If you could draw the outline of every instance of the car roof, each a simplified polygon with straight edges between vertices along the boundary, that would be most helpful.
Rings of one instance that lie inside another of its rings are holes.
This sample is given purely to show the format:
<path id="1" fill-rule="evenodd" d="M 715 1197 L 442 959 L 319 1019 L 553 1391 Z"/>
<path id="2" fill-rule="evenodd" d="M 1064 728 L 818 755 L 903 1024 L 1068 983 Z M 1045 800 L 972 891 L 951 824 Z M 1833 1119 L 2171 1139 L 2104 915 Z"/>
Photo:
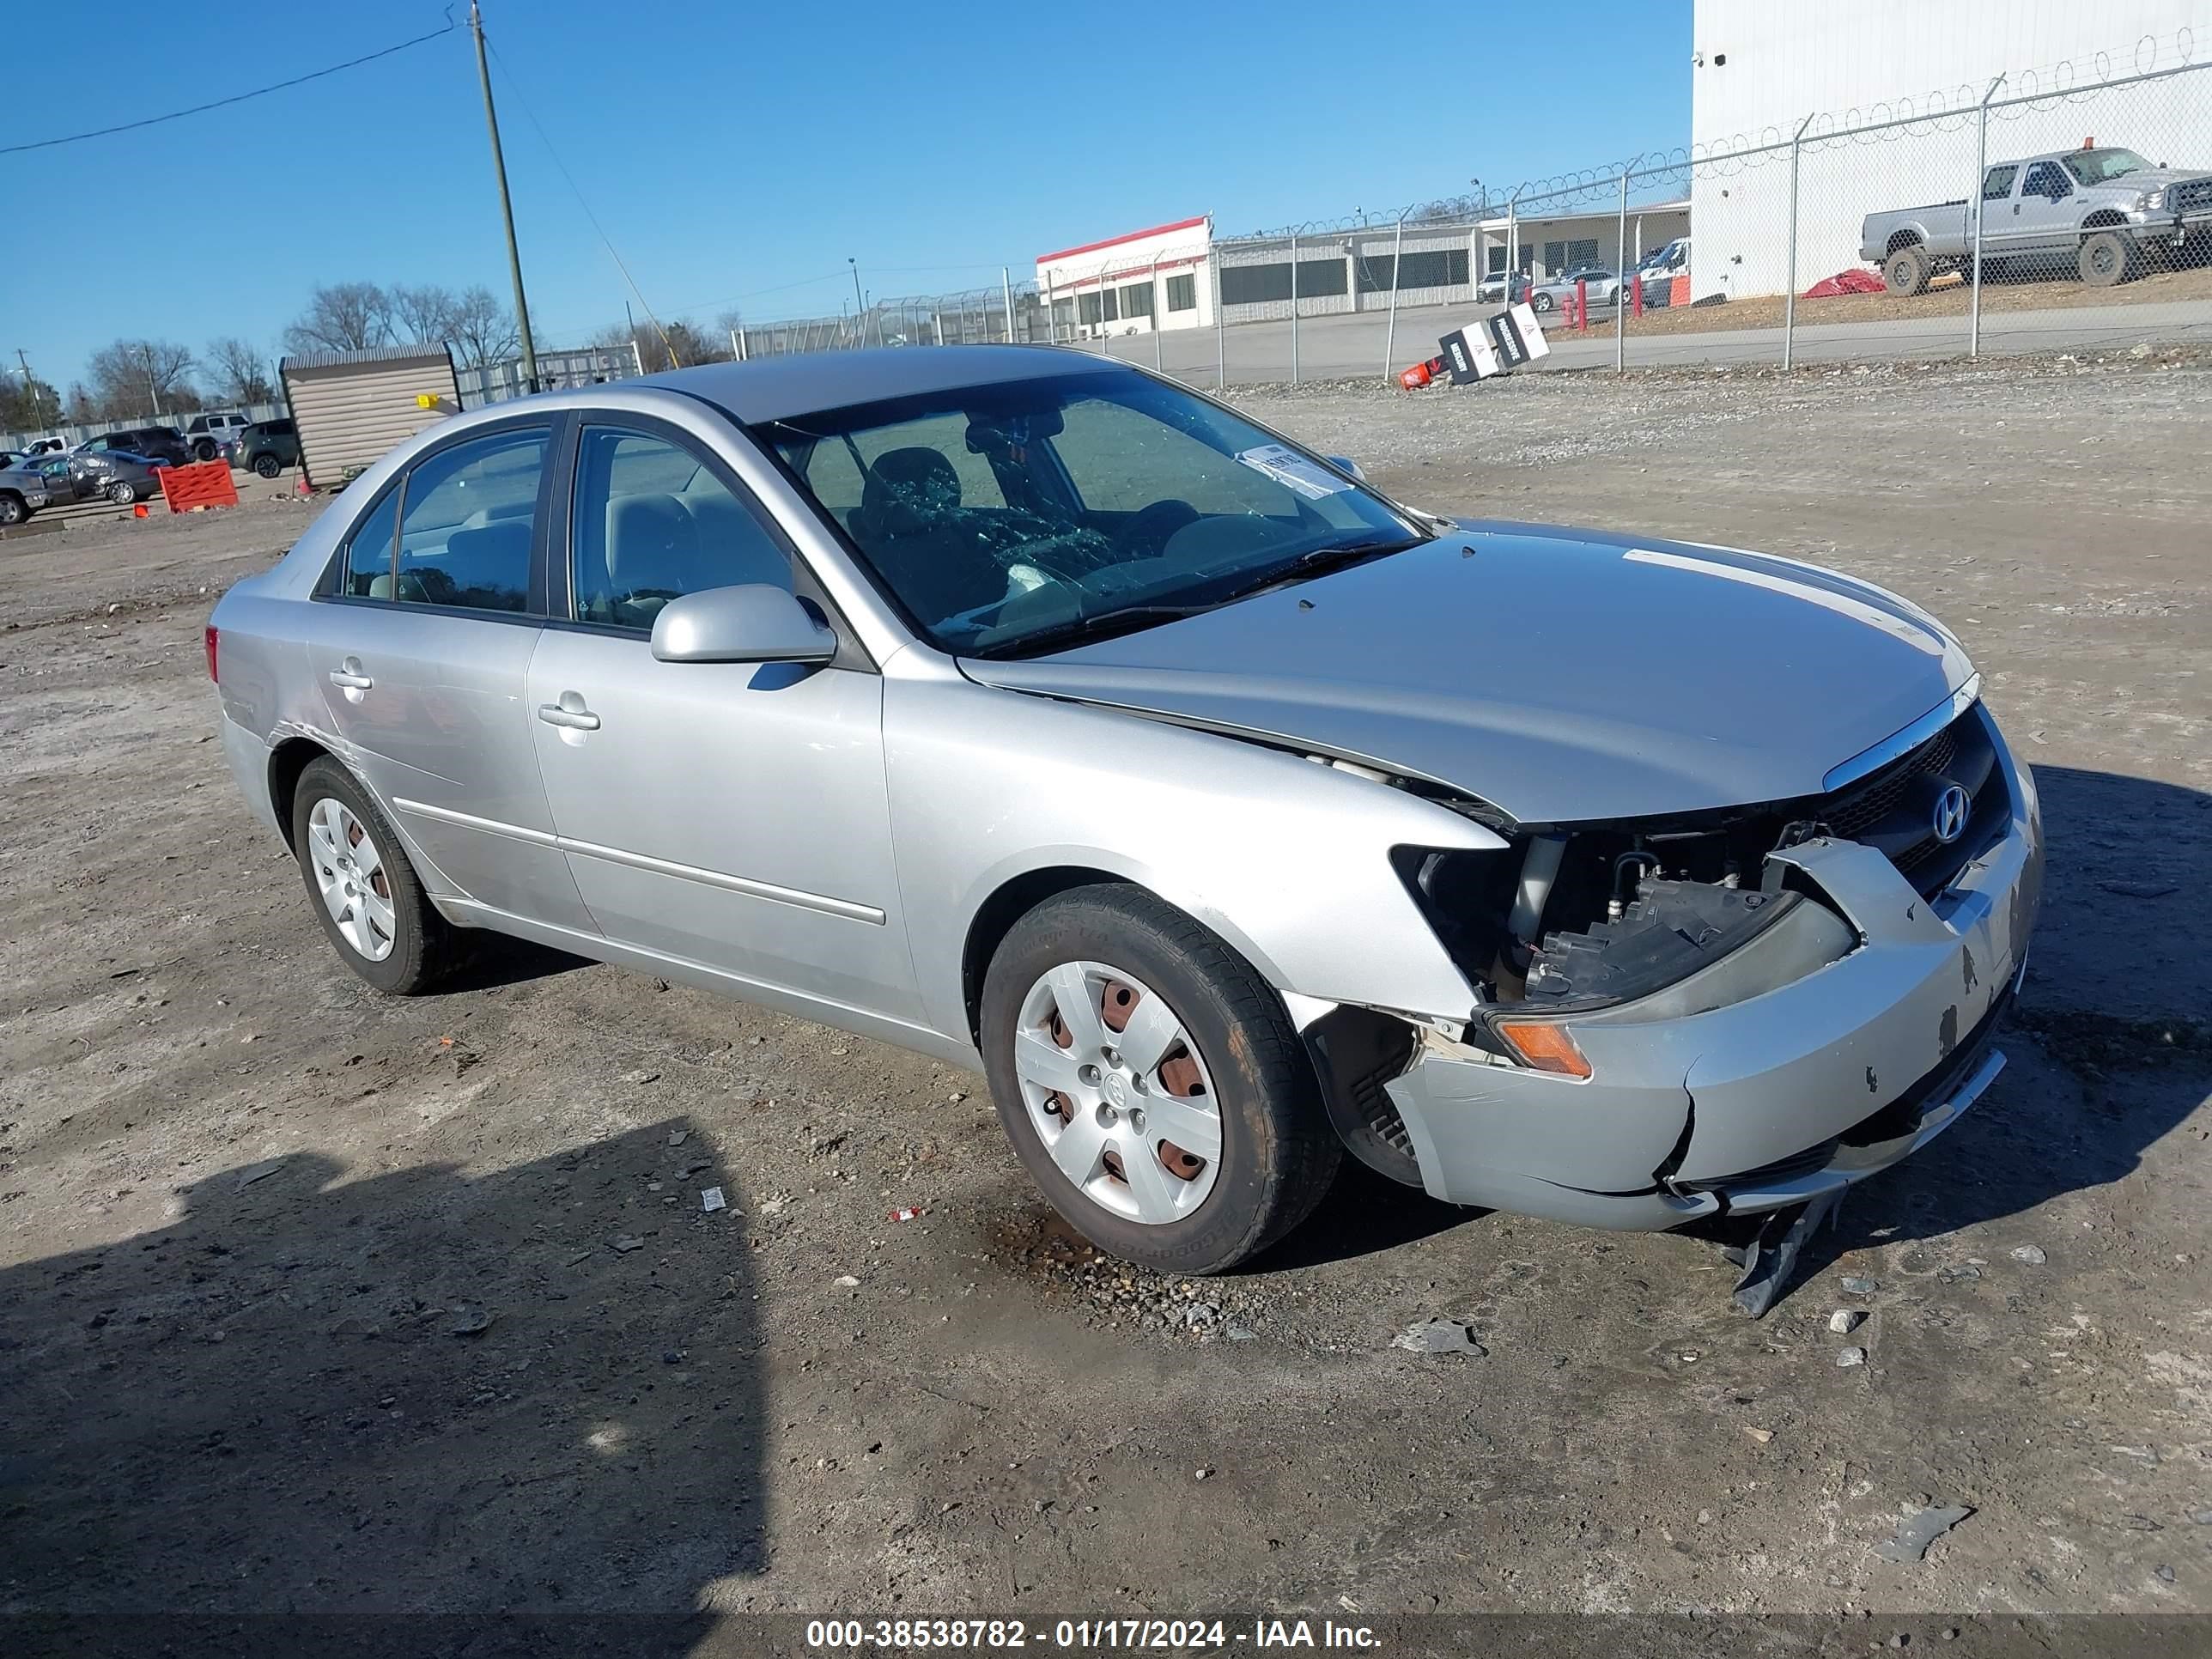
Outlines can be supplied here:
<path id="1" fill-rule="evenodd" d="M 1138 371 L 1091 353 L 1065 347 L 1018 345 L 955 345 L 877 348 L 771 357 L 744 362 L 724 362 L 667 371 L 620 384 L 665 387 L 696 396 L 747 423 L 769 422 L 890 398 L 1076 373 L 1135 374 Z"/>

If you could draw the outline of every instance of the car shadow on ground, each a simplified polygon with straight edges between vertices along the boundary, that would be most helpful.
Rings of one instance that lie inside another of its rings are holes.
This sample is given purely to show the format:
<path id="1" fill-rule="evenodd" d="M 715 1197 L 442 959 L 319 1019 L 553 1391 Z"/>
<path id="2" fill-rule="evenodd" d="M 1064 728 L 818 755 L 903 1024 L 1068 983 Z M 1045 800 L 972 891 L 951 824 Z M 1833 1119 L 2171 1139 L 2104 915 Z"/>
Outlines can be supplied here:
<path id="1" fill-rule="evenodd" d="M 561 1615 L 614 1651 L 686 1652 L 710 1632 L 705 1588 L 761 1571 L 766 1559 L 763 1403 L 750 1249 L 736 1212 L 702 1213 L 699 1188 L 720 1183 L 737 1205 L 737 1188 L 704 1136 L 679 1121 L 658 1124 L 537 1162 L 473 1174 L 436 1164 L 384 1172 L 349 1171 L 310 1153 L 220 1172 L 179 1190 L 183 1212 L 157 1231 L 0 1271 L 0 1522 L 8 1612 L 49 1616 L 56 1650 L 227 1652 L 284 1650 L 284 1632 L 263 1627 L 257 1644 L 205 1616 L 308 1615 L 367 1651 L 488 1651 L 449 1616 Z"/>
<path id="2" fill-rule="evenodd" d="M 2136 1171 L 2148 1148 L 2179 1127 L 2212 1092 L 2212 941 L 2176 917 L 2197 913 L 2196 896 L 2212 890 L 2212 794 L 2142 778 L 2047 766 L 2034 769 L 2048 837 L 2045 889 L 2024 988 L 1996 1038 L 2009 1063 L 1982 1101 L 1952 1129 L 1915 1156 L 1848 1194 L 1833 1228 L 1822 1231 L 1801 1256 L 1800 1283 L 1853 1249 L 1942 1238 L 1962 1228 L 2024 1215 L 2069 1193 L 2112 1183 Z"/>

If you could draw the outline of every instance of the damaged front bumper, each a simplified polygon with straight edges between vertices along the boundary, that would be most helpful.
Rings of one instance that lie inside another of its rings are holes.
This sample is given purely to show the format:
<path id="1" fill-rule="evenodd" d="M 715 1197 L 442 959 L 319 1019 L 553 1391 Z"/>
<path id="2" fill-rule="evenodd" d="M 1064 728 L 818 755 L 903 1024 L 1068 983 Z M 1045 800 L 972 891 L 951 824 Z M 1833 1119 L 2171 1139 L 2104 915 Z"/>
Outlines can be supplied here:
<path id="1" fill-rule="evenodd" d="M 1583 1081 L 1526 1070 L 1431 1035 L 1388 1088 L 1428 1192 L 1440 1199 L 1616 1229 L 1664 1230 L 1706 1215 L 1772 1211 L 1838 1191 L 1896 1163 L 1959 1121 L 2004 1065 L 1990 1038 L 2021 974 L 2039 896 L 2044 848 L 2033 781 L 1999 744 L 1997 766 L 2012 799 L 2002 831 L 1934 899 L 1925 899 L 1881 853 L 1857 842 L 1821 839 L 1769 855 L 1822 897 L 1857 937 L 1832 960 L 1705 1012 L 1673 1018 L 1665 993 L 1566 1020 L 1592 1071 Z"/>

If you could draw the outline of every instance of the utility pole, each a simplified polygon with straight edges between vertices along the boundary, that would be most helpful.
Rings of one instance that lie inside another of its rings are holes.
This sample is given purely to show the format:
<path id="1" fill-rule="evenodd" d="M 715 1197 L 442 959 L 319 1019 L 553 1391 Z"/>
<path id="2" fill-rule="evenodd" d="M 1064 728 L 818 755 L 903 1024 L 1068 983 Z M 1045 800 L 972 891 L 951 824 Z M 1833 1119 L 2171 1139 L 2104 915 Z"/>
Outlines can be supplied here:
<path id="1" fill-rule="evenodd" d="M 538 390 L 536 359 L 513 219 L 511 203 L 489 70 L 480 9 L 476 0 L 471 0 L 470 18 L 486 113 L 492 157 L 503 221 L 518 326 L 523 376 L 527 391 Z"/>
<path id="2" fill-rule="evenodd" d="M 848 266 L 851 270 L 854 284 L 855 300 L 855 337 L 859 343 L 865 344 L 866 305 L 857 271 L 856 258 L 848 255 Z"/>
<path id="3" fill-rule="evenodd" d="M 42 428 L 46 425 L 43 412 L 43 403 L 38 393 L 36 379 L 28 367 L 25 352 L 19 347 L 16 353 L 27 393 L 31 400 L 35 425 Z"/>

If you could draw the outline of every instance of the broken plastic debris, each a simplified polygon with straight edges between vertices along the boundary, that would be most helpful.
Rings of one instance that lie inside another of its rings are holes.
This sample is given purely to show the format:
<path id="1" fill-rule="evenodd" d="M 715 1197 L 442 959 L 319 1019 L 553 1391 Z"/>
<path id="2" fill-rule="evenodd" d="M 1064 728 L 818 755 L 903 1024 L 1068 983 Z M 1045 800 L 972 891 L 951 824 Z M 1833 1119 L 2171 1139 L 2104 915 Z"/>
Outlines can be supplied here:
<path id="1" fill-rule="evenodd" d="M 702 1212 L 709 1213 L 725 1209 L 726 1203 L 722 1189 L 717 1185 L 702 1189 L 701 1194 Z"/>
<path id="2" fill-rule="evenodd" d="M 856 1276 L 848 1274 L 838 1277 L 834 1282 L 836 1285 L 847 1288 L 857 1287 L 860 1282 Z"/>
<path id="3" fill-rule="evenodd" d="M 2030 1265 L 2044 1265 L 2047 1260 L 2046 1253 L 2039 1247 L 2031 1244 L 2025 1244 L 2015 1248 L 2010 1253 L 2013 1259 Z"/>
<path id="4" fill-rule="evenodd" d="M 1933 1542 L 1975 1512 L 1970 1505 L 1923 1508 L 1900 1521 L 1894 1537 L 1875 1545 L 1875 1553 L 1887 1559 L 1901 1563 L 1916 1563 L 1922 1560 Z"/>
<path id="5" fill-rule="evenodd" d="M 490 1327 L 495 1316 L 487 1309 L 477 1308 L 458 1310 L 454 1321 L 448 1328 L 449 1334 L 459 1336 L 480 1334 Z"/>
<path id="6" fill-rule="evenodd" d="M 890 1212 L 888 1218 L 894 1222 L 909 1222 L 918 1218 L 924 1212 L 919 1208 L 901 1206 Z"/>
<path id="7" fill-rule="evenodd" d="M 1392 1339 L 1391 1346 L 1416 1353 L 1435 1356 L 1456 1355 L 1480 1357 L 1486 1355 L 1486 1349 L 1474 1340 L 1468 1327 L 1449 1321 L 1432 1319 L 1416 1322 Z"/>
<path id="8" fill-rule="evenodd" d="M 1862 1310 L 1849 1309 L 1839 1309 L 1832 1313 L 1829 1321 L 1829 1329 L 1835 1334 L 1849 1334 L 1863 1322 L 1865 1316 Z"/>
<path id="9" fill-rule="evenodd" d="M 1868 1357 L 1866 1348 L 1854 1346 L 1844 1348 L 1838 1352 L 1836 1362 L 1839 1368 L 1850 1368 L 1865 1365 Z"/>
<path id="10" fill-rule="evenodd" d="M 642 1249 L 644 1241 L 634 1236 L 623 1235 L 611 1240 L 611 1247 L 617 1253 L 625 1254 Z"/>
<path id="11" fill-rule="evenodd" d="M 1878 1280 L 1867 1277 L 1846 1275 L 1840 1279 L 1842 1288 L 1849 1294 L 1858 1295 L 1872 1295 L 1879 1290 Z"/>
<path id="12" fill-rule="evenodd" d="M 681 1146 L 688 1138 L 688 1130 L 676 1129 L 670 1132 L 667 1139 L 667 1145 L 672 1147 Z"/>

